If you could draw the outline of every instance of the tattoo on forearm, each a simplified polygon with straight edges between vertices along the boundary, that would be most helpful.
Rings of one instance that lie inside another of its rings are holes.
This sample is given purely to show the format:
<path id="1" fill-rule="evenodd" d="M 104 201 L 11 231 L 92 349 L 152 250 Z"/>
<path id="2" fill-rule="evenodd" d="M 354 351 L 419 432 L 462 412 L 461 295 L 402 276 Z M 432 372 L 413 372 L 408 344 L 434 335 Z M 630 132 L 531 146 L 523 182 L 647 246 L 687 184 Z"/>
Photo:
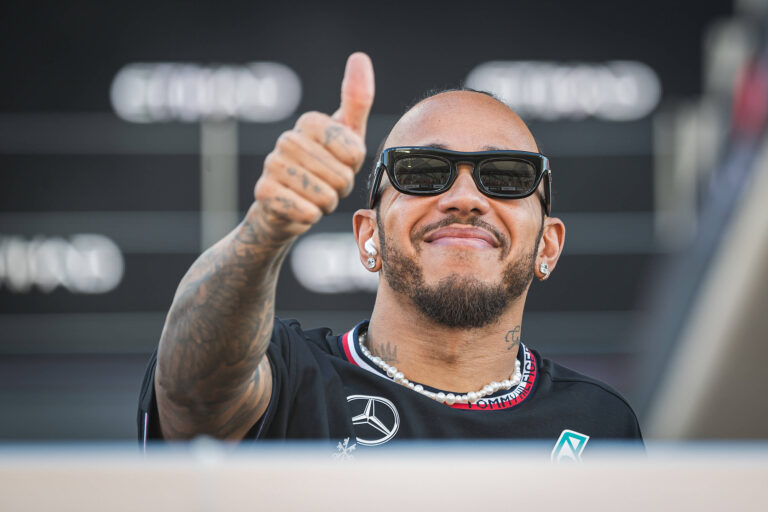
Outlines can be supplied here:
<path id="1" fill-rule="evenodd" d="M 386 342 L 383 344 L 378 344 L 371 347 L 371 353 L 375 356 L 379 357 L 391 365 L 399 363 L 397 355 L 397 345 L 393 344 L 390 344 L 390 342 Z"/>
<path id="2" fill-rule="evenodd" d="M 242 224 L 229 241 L 212 247 L 195 262 L 181 282 L 162 335 L 158 360 L 158 387 L 162 388 L 161 407 L 163 431 L 165 435 L 185 438 L 200 432 L 226 438 L 252 424 L 265 409 L 271 390 L 269 365 L 264 357 L 273 327 L 275 286 L 278 271 L 289 245 L 271 239 L 263 219 L 256 219 Z"/>
<path id="3" fill-rule="evenodd" d="M 520 344 L 521 330 L 521 325 L 516 325 L 513 329 L 508 331 L 505 336 L 505 342 L 507 345 L 507 350 L 513 350 L 517 348 Z"/>

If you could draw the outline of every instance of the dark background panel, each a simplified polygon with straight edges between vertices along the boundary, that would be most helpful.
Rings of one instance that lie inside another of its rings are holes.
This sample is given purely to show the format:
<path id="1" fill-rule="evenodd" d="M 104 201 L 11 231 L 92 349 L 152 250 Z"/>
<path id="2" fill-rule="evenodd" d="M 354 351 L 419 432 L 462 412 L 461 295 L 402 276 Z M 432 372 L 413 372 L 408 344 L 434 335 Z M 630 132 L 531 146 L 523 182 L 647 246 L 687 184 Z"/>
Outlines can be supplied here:
<path id="1" fill-rule="evenodd" d="M 161 311 L 169 308 L 176 288 L 183 275 L 195 259 L 197 254 L 124 254 L 125 270 L 121 283 L 112 291 L 102 294 L 74 294 L 59 287 L 49 293 L 44 293 L 35 288 L 25 293 L 12 292 L 6 289 L 0 289 L 0 314 L 30 313 L 120 312 Z"/>
<path id="2" fill-rule="evenodd" d="M 0 155 L 0 212 L 59 211 L 158 211 L 197 210 L 200 206 L 200 166 L 199 157 L 191 155 L 11 155 Z"/>
<path id="3" fill-rule="evenodd" d="M 587 4 L 555 1 L 500 3 L 409 2 L 367 3 L 328 2 L 303 4 L 264 2 L 139 2 L 117 3 L 73 2 L 14 3 L 5 6 L 0 39 L 0 56 L 4 75 L 10 78 L 0 83 L 0 111 L 109 111 L 108 87 L 117 70 L 127 62 L 152 61 L 239 62 L 253 60 L 278 60 L 298 71 L 306 87 L 301 108 L 333 109 L 346 53 L 359 49 L 372 54 L 381 84 L 374 112 L 399 113 L 405 101 L 430 88 L 457 84 L 482 59 L 590 60 L 633 59 L 648 63 L 664 78 L 663 85 L 669 96 L 694 94 L 700 90 L 701 62 L 701 30 L 708 20 L 731 13 L 731 1 L 668 1 L 624 2 L 593 0 Z"/>

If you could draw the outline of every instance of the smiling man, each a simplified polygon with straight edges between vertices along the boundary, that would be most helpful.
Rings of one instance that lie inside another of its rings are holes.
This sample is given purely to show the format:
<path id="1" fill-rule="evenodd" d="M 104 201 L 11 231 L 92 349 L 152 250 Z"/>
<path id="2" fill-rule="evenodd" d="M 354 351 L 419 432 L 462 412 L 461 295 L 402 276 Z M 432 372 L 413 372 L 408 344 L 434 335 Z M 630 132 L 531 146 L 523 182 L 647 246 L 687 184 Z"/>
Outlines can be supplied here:
<path id="1" fill-rule="evenodd" d="M 337 441 L 342 452 L 357 444 L 373 446 L 400 439 L 511 438 L 552 440 L 553 457 L 577 458 L 590 439 L 641 439 L 636 417 L 622 397 L 607 386 L 548 361 L 520 341 L 525 300 L 532 279 L 546 280 L 555 268 L 564 243 L 565 229 L 562 221 L 550 215 L 550 168 L 527 127 L 511 109 L 488 94 L 471 91 L 448 91 L 428 97 L 409 110 L 393 127 L 369 179 L 370 204 L 354 214 L 353 225 L 362 265 L 381 276 L 372 316 L 339 337 L 326 329 L 304 330 L 297 322 L 274 319 L 276 279 L 285 256 L 295 239 L 336 208 L 340 198 L 349 194 L 365 155 L 364 134 L 374 92 L 373 68 L 369 58 L 358 52 L 349 58 L 342 85 L 341 106 L 335 114 L 306 113 L 278 140 L 255 187 L 255 201 L 240 226 L 196 260 L 179 286 L 144 383 L 139 414 L 140 438 L 185 439 L 204 434 L 226 439 L 310 438 Z"/>

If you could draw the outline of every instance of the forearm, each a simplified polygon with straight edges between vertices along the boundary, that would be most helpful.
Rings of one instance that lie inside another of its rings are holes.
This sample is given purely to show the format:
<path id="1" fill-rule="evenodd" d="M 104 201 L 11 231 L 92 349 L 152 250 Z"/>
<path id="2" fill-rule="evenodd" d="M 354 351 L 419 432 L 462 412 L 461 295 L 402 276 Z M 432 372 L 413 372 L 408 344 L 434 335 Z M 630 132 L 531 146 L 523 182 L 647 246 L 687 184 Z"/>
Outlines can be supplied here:
<path id="1" fill-rule="evenodd" d="M 178 288 L 161 336 L 156 375 L 156 387 L 164 434 L 169 437 L 186 437 L 203 432 L 226 437 L 230 433 L 223 427 L 233 428 L 239 421 L 223 421 L 229 416 L 247 415 L 251 408 L 258 405 L 260 388 L 272 384 L 265 381 L 263 361 L 273 327 L 275 288 L 280 267 L 293 239 L 277 238 L 254 205 L 239 226 L 223 239 L 204 253 L 190 268 Z"/>
<path id="2" fill-rule="evenodd" d="M 272 152 L 266 156 L 262 173 L 254 188 L 255 201 L 244 220 L 234 231 L 202 255 L 192 266 L 178 288 L 161 337 L 155 381 L 155 386 L 161 429 L 165 438 L 186 438 L 203 433 L 231 439 L 241 438 L 265 411 L 271 395 L 272 383 L 271 369 L 265 355 L 273 327 L 275 288 L 280 267 L 293 240 L 337 208 L 340 198 L 351 193 L 355 176 L 365 157 L 365 128 L 374 93 L 373 70 L 369 58 L 363 54 L 353 54 L 348 60 L 343 81 L 340 108 L 331 116 L 315 112 L 307 112 L 298 119 L 294 128 L 280 135 Z"/>

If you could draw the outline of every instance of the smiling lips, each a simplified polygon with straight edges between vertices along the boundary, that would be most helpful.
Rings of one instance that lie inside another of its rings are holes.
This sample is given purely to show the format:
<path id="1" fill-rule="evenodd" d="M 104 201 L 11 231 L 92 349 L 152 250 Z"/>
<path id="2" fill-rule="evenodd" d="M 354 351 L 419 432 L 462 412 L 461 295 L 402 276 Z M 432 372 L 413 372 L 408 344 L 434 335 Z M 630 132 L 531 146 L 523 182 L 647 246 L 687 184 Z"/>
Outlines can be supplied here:
<path id="1" fill-rule="evenodd" d="M 480 248 L 499 248 L 499 241 L 492 234 L 485 230 L 478 228 L 469 226 L 465 227 L 455 226 L 447 226 L 449 227 L 440 228 L 428 234 L 424 239 L 425 242 L 437 245 L 443 245 L 464 246 Z"/>

